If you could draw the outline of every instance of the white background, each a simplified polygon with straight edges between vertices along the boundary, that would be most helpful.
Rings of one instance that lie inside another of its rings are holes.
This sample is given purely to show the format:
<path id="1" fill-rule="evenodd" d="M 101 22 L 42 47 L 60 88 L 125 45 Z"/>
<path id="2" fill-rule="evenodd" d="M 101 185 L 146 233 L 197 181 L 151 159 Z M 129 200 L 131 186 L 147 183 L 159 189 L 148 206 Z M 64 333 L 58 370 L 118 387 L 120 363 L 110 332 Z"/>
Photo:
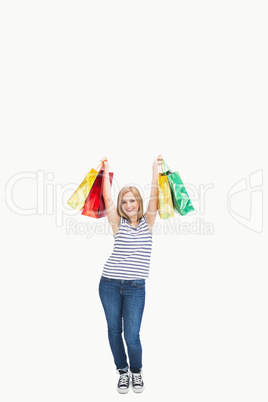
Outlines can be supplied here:
<path id="1" fill-rule="evenodd" d="M 154 235 L 150 277 L 147 281 L 146 303 L 141 332 L 145 391 L 137 397 L 132 391 L 124 398 L 145 400 L 212 401 L 267 401 L 267 337 L 267 225 L 263 225 L 267 155 L 264 139 L 267 134 L 267 15 L 264 1 L 190 1 L 11 1 L 1 4 L 1 132 L 4 143 L 1 148 L 1 303 L 1 401 L 54 402 L 120 400 L 115 387 L 118 379 L 109 346 L 105 318 L 98 294 L 98 285 L 103 266 L 113 249 L 113 237 L 106 217 L 98 220 L 86 217 L 68 207 L 67 200 L 91 168 L 96 168 L 104 155 L 109 158 L 110 171 L 114 172 L 113 194 L 115 203 L 120 188 L 131 183 L 141 190 L 147 208 L 153 161 L 160 153 L 173 170 L 179 171 L 195 207 L 195 213 L 166 220 L 157 218 Z M 228 207 L 229 190 L 242 180 L 248 186 L 231 198 L 233 217 Z M 253 174 L 257 187 L 254 195 L 249 186 L 249 177 Z M 172 232 L 167 228 L 176 222 L 179 226 Z M 209 187 L 203 196 L 202 186 Z"/>

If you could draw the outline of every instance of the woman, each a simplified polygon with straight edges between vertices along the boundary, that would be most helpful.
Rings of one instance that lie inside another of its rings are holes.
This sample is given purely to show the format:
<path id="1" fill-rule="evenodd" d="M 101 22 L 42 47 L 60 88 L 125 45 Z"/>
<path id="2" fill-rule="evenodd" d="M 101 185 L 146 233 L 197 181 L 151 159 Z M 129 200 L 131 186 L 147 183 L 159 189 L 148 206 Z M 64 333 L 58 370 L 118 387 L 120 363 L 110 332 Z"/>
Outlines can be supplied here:
<path id="1" fill-rule="evenodd" d="M 139 335 L 145 300 L 145 282 L 149 275 L 150 261 L 152 246 L 152 229 L 156 218 L 158 205 L 158 166 L 162 164 L 162 154 L 153 161 L 152 184 L 150 198 L 146 214 L 143 210 L 143 201 L 139 191 L 136 187 L 132 186 L 123 187 L 118 194 L 117 205 L 116 209 L 111 196 L 111 190 L 109 178 L 109 166 L 107 158 L 103 158 L 104 170 L 103 194 L 107 216 L 112 228 L 115 241 L 113 252 L 105 263 L 99 285 L 99 293 L 106 317 L 108 328 L 108 337 L 117 371 L 120 375 L 117 387 L 118 393 L 125 393 L 129 392 L 130 376 L 132 381 L 132 388 L 134 392 L 143 392 L 144 384 L 142 377 L 142 348 Z M 122 337 L 123 331 L 127 349 L 129 361 L 129 366 Z"/>

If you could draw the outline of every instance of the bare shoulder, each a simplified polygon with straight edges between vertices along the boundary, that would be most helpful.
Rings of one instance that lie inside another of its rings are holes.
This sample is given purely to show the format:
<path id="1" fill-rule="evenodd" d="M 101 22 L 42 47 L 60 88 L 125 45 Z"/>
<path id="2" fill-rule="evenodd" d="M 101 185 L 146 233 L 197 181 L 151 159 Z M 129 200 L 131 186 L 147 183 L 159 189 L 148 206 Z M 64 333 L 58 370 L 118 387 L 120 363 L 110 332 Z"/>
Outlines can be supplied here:
<path id="1" fill-rule="evenodd" d="M 147 222 L 149 230 L 151 233 L 152 235 L 153 233 L 153 226 L 155 219 L 153 219 L 153 220 L 149 218 L 148 220 L 148 214 L 146 211 L 145 215 Z"/>
<path id="2" fill-rule="evenodd" d="M 114 236 L 117 233 L 120 225 L 120 216 L 118 213 L 112 200 L 105 200 L 105 208 L 108 220 L 112 228 Z"/>
<path id="3" fill-rule="evenodd" d="M 118 216 L 116 221 L 112 224 L 111 225 L 113 230 L 113 234 L 116 235 L 119 229 L 120 225 L 120 218 L 121 218 L 119 214 L 117 213 Z"/>

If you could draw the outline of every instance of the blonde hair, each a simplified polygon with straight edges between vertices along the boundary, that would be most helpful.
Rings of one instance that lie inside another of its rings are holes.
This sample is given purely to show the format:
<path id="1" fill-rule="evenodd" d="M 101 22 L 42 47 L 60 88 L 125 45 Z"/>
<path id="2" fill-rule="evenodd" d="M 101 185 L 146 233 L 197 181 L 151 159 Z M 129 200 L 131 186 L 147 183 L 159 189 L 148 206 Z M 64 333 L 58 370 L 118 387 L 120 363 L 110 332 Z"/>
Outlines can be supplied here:
<path id="1" fill-rule="evenodd" d="M 123 197 L 126 193 L 131 191 L 134 195 L 135 198 L 139 205 L 138 217 L 138 221 L 142 218 L 143 214 L 143 200 L 139 191 L 135 186 L 124 186 L 120 191 L 118 195 L 117 202 L 117 211 L 120 216 L 125 218 L 129 221 L 129 217 L 122 211 L 122 199 Z"/>

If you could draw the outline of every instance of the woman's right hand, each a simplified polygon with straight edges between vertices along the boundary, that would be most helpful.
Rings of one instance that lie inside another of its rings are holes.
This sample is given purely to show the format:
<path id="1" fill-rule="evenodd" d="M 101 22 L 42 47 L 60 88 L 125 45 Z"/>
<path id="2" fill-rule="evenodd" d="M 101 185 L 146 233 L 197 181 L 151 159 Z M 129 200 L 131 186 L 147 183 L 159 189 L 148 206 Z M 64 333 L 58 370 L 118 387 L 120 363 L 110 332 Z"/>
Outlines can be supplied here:
<path id="1" fill-rule="evenodd" d="M 105 170 L 108 169 L 109 171 L 109 166 L 108 159 L 105 155 L 101 160 L 102 163 L 103 161 L 103 166 Z"/>

